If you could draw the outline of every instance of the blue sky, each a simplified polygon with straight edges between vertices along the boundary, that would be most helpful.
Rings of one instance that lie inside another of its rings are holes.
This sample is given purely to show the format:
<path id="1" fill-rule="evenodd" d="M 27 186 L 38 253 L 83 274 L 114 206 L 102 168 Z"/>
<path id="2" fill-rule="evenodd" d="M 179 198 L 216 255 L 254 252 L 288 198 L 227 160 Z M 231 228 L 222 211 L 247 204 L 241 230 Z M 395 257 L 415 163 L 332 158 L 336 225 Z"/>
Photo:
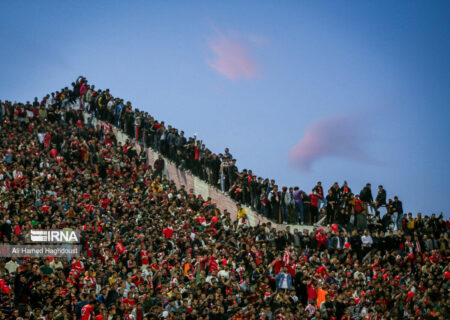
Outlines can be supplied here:
<path id="1" fill-rule="evenodd" d="M 81 73 L 99 88 L 111 88 L 112 93 L 191 135 L 195 132 L 216 153 L 228 146 L 242 168 L 252 168 L 257 175 L 273 178 L 281 185 L 297 185 L 309 191 L 319 179 L 327 186 L 345 180 L 358 193 L 366 182 L 385 185 L 389 198 L 398 195 L 407 211 L 429 213 L 443 211 L 447 217 L 450 204 L 449 141 L 450 61 L 450 3 L 446 1 L 307 2 L 303 1 L 228 1 L 220 4 L 203 1 L 176 2 L 172 1 L 82 1 L 72 2 L 50 1 L 1 1 L 0 6 L 0 99 L 26 101 L 68 85 Z"/>

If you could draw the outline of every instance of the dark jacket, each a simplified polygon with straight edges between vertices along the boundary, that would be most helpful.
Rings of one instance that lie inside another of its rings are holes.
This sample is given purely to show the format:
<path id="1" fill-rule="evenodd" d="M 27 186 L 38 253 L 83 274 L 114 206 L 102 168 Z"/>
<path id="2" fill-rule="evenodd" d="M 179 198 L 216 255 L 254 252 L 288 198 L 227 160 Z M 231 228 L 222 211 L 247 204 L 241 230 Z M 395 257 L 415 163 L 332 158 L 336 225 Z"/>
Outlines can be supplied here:
<path id="1" fill-rule="evenodd" d="M 403 210 L 402 203 L 400 200 L 396 200 L 398 201 L 393 201 L 392 204 L 392 212 L 398 212 L 399 214 L 403 214 Z M 386 198 L 386 195 L 385 196 Z"/>
<path id="2" fill-rule="evenodd" d="M 381 189 L 380 191 L 379 189 L 376 199 L 378 205 L 386 204 L 386 191 L 384 189 Z"/>
<path id="3" fill-rule="evenodd" d="M 360 199 L 364 202 L 373 202 L 373 197 L 371 189 L 366 186 L 366 187 L 363 188 L 360 193 Z"/>
<path id="4" fill-rule="evenodd" d="M 154 169 L 157 170 L 163 170 L 164 168 L 164 160 L 159 158 L 155 160 L 154 165 Z"/>
<path id="5" fill-rule="evenodd" d="M 335 236 L 331 238 L 331 247 L 334 249 L 343 249 L 345 242 L 344 238 L 339 237 Z M 338 244 L 338 240 L 339 238 L 339 242 Z"/>

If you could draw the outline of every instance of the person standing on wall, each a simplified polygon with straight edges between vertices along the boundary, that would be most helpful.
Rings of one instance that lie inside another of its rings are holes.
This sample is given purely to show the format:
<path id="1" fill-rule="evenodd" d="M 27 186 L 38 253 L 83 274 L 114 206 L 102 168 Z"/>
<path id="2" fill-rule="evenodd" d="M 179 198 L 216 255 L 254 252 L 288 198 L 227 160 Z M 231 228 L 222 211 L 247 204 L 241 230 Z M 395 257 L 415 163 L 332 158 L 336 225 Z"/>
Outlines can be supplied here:
<path id="1" fill-rule="evenodd" d="M 156 159 L 153 166 L 154 166 L 155 172 L 155 177 L 158 176 L 161 178 L 162 178 L 163 171 L 165 167 L 165 163 L 163 157 L 162 159 L 162 154 L 158 154 L 158 159 Z"/>
<path id="2" fill-rule="evenodd" d="M 309 196 L 303 191 L 301 191 L 302 201 L 303 205 L 304 221 L 305 224 L 312 224 L 311 211 L 311 201 Z"/>
<path id="3" fill-rule="evenodd" d="M 303 194 L 302 190 L 300 190 L 298 186 L 294 186 L 293 196 L 295 208 L 295 214 L 297 222 L 301 224 L 305 223 L 304 211 L 303 200 Z"/>
<path id="4" fill-rule="evenodd" d="M 326 207 L 326 200 L 324 196 L 323 189 L 321 181 L 319 181 L 313 189 L 312 191 L 314 192 L 315 191 L 318 196 L 319 200 L 318 209 Z"/>
<path id="5" fill-rule="evenodd" d="M 372 184 L 368 183 L 366 185 L 361 191 L 359 195 L 360 195 L 360 201 L 361 199 L 364 203 L 364 208 L 366 212 L 370 212 L 368 210 L 368 205 L 370 205 L 372 212 L 373 210 L 372 204 L 373 202 L 373 197 L 371 189 L 371 185 Z"/>
<path id="6" fill-rule="evenodd" d="M 326 198 L 327 202 L 326 211 L 326 224 L 328 225 L 332 225 L 330 224 L 334 223 L 335 217 L 335 209 L 337 206 L 337 200 L 336 196 L 333 192 L 331 188 L 329 191 L 328 189 L 328 194 Z"/>
<path id="7" fill-rule="evenodd" d="M 226 156 L 225 155 L 222 159 L 222 161 L 220 167 L 220 176 L 221 190 L 224 192 L 228 191 L 229 187 L 229 174 L 228 169 L 230 165 L 229 158 Z"/>
<path id="8" fill-rule="evenodd" d="M 386 192 L 382 185 L 379 185 L 378 187 L 378 191 L 376 199 L 374 203 L 374 207 L 378 210 L 381 206 L 386 205 Z"/>
<path id="9" fill-rule="evenodd" d="M 280 201 L 281 207 L 281 214 L 282 222 L 283 224 L 287 224 L 288 218 L 288 209 L 291 202 L 291 195 L 288 191 L 287 187 L 283 185 L 282 189 Z"/>
<path id="10" fill-rule="evenodd" d="M 309 195 L 310 201 L 310 208 L 311 220 L 311 224 L 313 224 L 317 222 L 318 221 L 319 209 L 319 205 L 320 197 L 317 192 L 318 191 L 314 191 Z"/>
<path id="11" fill-rule="evenodd" d="M 281 223 L 281 210 L 280 212 L 281 197 L 280 193 L 278 191 L 278 186 L 274 184 L 272 191 L 269 192 L 268 199 L 269 202 L 271 207 L 271 217 L 272 219 Z"/>

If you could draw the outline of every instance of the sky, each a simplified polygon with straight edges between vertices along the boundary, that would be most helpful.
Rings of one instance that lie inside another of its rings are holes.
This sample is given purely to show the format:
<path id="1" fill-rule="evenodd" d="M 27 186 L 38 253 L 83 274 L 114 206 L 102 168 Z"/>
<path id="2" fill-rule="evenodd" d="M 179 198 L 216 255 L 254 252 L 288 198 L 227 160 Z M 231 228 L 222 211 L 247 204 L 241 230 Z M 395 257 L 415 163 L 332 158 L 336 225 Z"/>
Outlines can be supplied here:
<path id="1" fill-rule="evenodd" d="M 131 101 L 134 106 L 184 131 L 190 136 L 196 133 L 212 151 L 218 153 L 229 147 L 240 169 L 252 169 L 256 175 L 275 179 L 278 185 L 298 186 L 309 192 L 318 180 L 327 188 L 336 180 L 340 185 L 345 179 L 356 194 L 368 182 L 372 183 L 374 195 L 379 184 L 383 184 L 389 199 L 398 196 L 407 212 L 429 214 L 442 212 L 449 218 L 450 162 L 450 130 L 447 123 L 450 117 L 450 1 L 224 1 L 220 2 L 200 1 L 0 1 L 0 99 L 24 102 L 70 85 L 79 75 L 83 75 L 98 88 L 109 88 L 113 95 Z"/>

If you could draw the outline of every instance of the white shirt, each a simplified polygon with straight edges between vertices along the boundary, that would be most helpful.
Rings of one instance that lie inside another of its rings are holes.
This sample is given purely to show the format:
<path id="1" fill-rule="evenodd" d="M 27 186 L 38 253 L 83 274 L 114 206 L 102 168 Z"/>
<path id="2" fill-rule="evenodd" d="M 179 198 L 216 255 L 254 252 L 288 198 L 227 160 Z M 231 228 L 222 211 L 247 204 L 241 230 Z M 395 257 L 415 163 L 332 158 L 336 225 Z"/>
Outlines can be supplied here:
<path id="1" fill-rule="evenodd" d="M 61 261 L 56 262 L 54 259 L 52 262 L 50 262 L 49 266 L 54 270 L 58 269 L 59 268 L 63 269 L 64 266 L 63 265 Z"/>
<path id="2" fill-rule="evenodd" d="M 46 104 L 47 109 L 49 106 L 54 104 L 55 102 L 55 101 L 54 97 L 49 97 L 49 99 L 47 99 Z"/>
<path id="3" fill-rule="evenodd" d="M 45 134 L 46 133 L 38 133 L 38 139 L 41 144 L 44 142 Z"/>
<path id="4" fill-rule="evenodd" d="M 229 273 L 230 275 L 229 271 L 223 270 L 223 269 L 219 271 L 218 274 L 218 278 L 223 277 L 228 280 L 229 278 Z"/>
<path id="5" fill-rule="evenodd" d="M 19 268 L 19 264 L 18 264 L 14 261 L 11 260 L 5 264 L 5 268 L 7 269 L 10 274 L 13 273 L 15 273 L 17 269 L 18 266 Z"/>
<path id="6" fill-rule="evenodd" d="M 342 248 L 341 239 L 338 237 L 337 236 L 337 240 L 336 247 L 338 248 Z"/>
<path id="7" fill-rule="evenodd" d="M 282 274 L 283 278 L 281 286 L 282 289 L 288 289 L 288 279 L 287 281 L 288 277 L 287 274 L 283 274 L 283 276 Z"/>
<path id="8" fill-rule="evenodd" d="M 23 173 L 21 171 L 15 170 L 13 172 L 13 176 L 16 180 L 16 178 L 21 178 L 23 177 Z"/>
<path id="9" fill-rule="evenodd" d="M 370 235 L 364 235 L 361 237 L 362 245 L 365 247 L 371 247 L 371 246 L 373 243 L 373 241 Z"/>
<path id="10" fill-rule="evenodd" d="M 208 275 L 205 280 L 206 283 L 212 284 L 212 281 L 217 281 L 217 279 L 212 275 Z"/>

